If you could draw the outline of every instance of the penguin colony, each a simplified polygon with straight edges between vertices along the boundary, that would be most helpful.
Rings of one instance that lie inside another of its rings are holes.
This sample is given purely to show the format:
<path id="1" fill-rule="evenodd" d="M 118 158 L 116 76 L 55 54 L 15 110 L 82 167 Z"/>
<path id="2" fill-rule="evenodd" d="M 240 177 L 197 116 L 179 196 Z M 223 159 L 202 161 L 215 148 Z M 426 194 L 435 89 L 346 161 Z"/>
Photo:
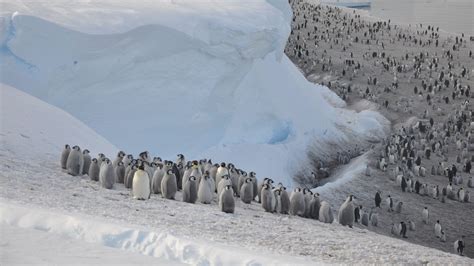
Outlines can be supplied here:
<path id="1" fill-rule="evenodd" d="M 474 101 L 472 70 L 474 63 L 473 46 L 465 35 L 442 38 L 439 28 L 428 25 L 418 25 L 407 27 L 400 27 L 388 21 L 375 22 L 366 20 L 356 13 L 335 7 L 316 5 L 303 1 L 290 1 L 294 14 L 291 34 L 284 52 L 304 73 L 309 79 L 325 85 L 349 103 L 364 99 L 376 103 L 381 113 L 400 124 L 377 148 L 374 160 L 365 170 L 365 176 L 377 175 L 386 176 L 401 193 L 408 193 L 444 203 L 449 200 L 455 204 L 466 204 L 472 201 L 470 194 L 474 185 L 472 164 L 474 160 Z M 447 217 L 431 217 L 428 208 L 420 209 L 418 217 L 407 217 L 405 210 L 411 204 L 391 197 L 388 192 L 377 191 L 374 198 L 375 208 L 371 208 L 366 220 L 363 215 L 369 211 L 361 206 L 346 207 L 348 201 L 354 201 L 347 198 L 339 211 L 341 224 L 352 226 L 352 219 L 346 220 L 350 209 L 354 207 L 354 223 L 360 222 L 364 226 L 378 224 L 379 218 L 374 210 L 381 209 L 391 213 L 392 225 L 386 230 L 397 236 L 409 237 L 409 232 L 416 230 L 415 220 L 433 227 L 436 220 L 441 220 L 436 234 L 433 229 L 433 238 L 445 242 L 447 233 L 441 224 Z M 460 242 L 463 250 L 466 241 L 456 239 Z"/>
<path id="2" fill-rule="evenodd" d="M 88 175 L 91 180 L 99 182 L 100 186 L 106 189 L 113 189 L 116 184 L 121 184 L 130 189 L 133 197 L 138 200 L 149 200 L 152 194 L 159 194 L 166 199 L 174 200 L 178 191 L 182 192 L 182 201 L 188 203 L 213 204 L 217 199 L 217 205 L 222 212 L 229 213 L 235 213 L 235 201 L 239 199 L 246 204 L 254 202 L 260 204 L 265 212 L 295 215 L 318 220 L 325 223 L 332 223 L 334 219 L 331 206 L 327 201 L 321 201 L 319 195 L 306 188 L 296 188 L 289 194 L 281 182 L 274 187 L 274 181 L 268 177 L 258 181 L 255 171 L 248 173 L 235 167 L 232 163 L 213 164 L 211 160 L 204 159 L 197 161 L 186 161 L 183 155 L 179 154 L 174 162 L 156 157 L 152 159 L 147 151 L 140 153 L 138 157 L 119 151 L 113 162 L 102 153 L 91 159 L 88 150 L 81 151 L 80 147 L 65 145 L 60 160 L 61 168 L 72 176 Z M 84 169 L 84 161 L 88 161 L 88 168 Z"/>

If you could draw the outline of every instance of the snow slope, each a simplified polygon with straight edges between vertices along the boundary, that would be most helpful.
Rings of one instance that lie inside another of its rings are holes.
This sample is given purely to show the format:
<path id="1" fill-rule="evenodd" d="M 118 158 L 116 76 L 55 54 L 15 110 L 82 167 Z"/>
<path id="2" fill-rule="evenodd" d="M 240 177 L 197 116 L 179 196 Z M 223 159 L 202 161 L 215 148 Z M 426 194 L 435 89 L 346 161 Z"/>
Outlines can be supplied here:
<path id="1" fill-rule="evenodd" d="M 140 254 L 160 259 L 150 263 L 188 263 L 196 265 L 263 265 L 282 264 L 291 265 L 323 263 L 352 263 L 373 264 L 390 263 L 413 264 L 433 263 L 438 264 L 470 264 L 471 260 L 454 255 L 389 238 L 358 228 L 350 229 L 334 224 L 324 224 L 317 221 L 290 216 L 265 213 L 257 202 L 247 205 L 236 199 L 236 214 L 226 214 L 219 211 L 215 200 L 211 205 L 183 203 L 179 192 L 176 201 L 166 200 L 157 195 L 152 195 L 149 201 L 133 200 L 128 190 L 121 184 L 116 184 L 112 190 L 104 189 L 86 176 L 73 177 L 61 171 L 59 163 L 60 148 L 53 145 L 58 137 L 63 142 L 69 141 L 55 124 L 71 127 L 76 126 L 75 137 L 84 148 L 93 145 L 104 150 L 114 150 L 113 146 L 62 111 L 11 87 L 1 86 L 2 106 L 2 137 L 7 145 L 0 144 L 0 232 L 12 229 L 19 234 L 14 240 L 9 233 L 3 234 L 0 243 L 8 243 L 13 257 L 1 253 L 0 262 L 24 263 L 31 260 L 36 261 L 50 253 L 42 253 L 62 247 L 77 252 L 71 261 L 89 263 L 94 261 L 92 256 L 101 256 L 102 262 L 109 262 L 133 252 L 123 263 L 129 264 L 141 261 Z M 25 259 L 17 246 L 23 241 L 37 249 L 37 254 L 29 253 Z M 38 146 L 43 149 L 33 149 L 39 156 L 28 157 L 27 150 Z M 50 249 L 36 247 L 44 240 L 56 241 L 47 245 Z M 45 262 L 58 263 L 69 258 L 60 256 Z M 22 125 L 33 122 L 37 125 L 29 132 Z M 8 131 L 3 131 L 3 123 L 8 124 Z M 32 240 L 24 240 L 30 232 Z M 28 137 L 15 137 L 25 133 Z M 148 257 L 142 263 L 149 263 Z"/>
<path id="2" fill-rule="evenodd" d="M 116 153 L 117 148 L 115 147 L 102 137 L 69 114 L 36 98 L 7 85 L 0 83 L 0 131 L 1 141 L 0 156 L 16 156 L 26 159 L 36 159 L 40 157 L 43 159 L 57 159 L 65 144 L 78 145 L 83 149 L 88 148 L 92 153 L 104 152 L 111 154 Z"/>
<path id="3" fill-rule="evenodd" d="M 290 31 L 291 10 L 286 1 L 271 0 L 239 1 L 184 1 L 77 1 L 1 1 L 2 16 L 0 20 L 0 60 L 2 64 L 0 80 L 67 111 L 101 134 L 118 147 L 132 153 L 148 150 L 164 158 L 174 158 L 176 153 L 183 153 L 189 158 L 211 157 L 216 161 L 231 161 L 241 168 L 254 171 L 263 176 L 271 176 L 289 183 L 291 174 L 305 162 L 306 148 L 310 142 L 347 137 L 338 125 L 354 131 L 364 139 L 382 136 L 383 117 L 372 111 L 357 113 L 343 109 L 345 103 L 327 88 L 309 83 L 284 54 L 283 49 Z"/>

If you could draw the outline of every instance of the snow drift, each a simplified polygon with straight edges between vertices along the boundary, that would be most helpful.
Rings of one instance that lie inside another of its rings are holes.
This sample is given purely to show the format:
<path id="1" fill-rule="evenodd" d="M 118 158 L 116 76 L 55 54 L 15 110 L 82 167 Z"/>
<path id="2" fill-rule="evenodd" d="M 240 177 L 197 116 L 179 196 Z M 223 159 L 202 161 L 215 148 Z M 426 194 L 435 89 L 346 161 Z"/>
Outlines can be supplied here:
<path id="1" fill-rule="evenodd" d="M 0 19 L 0 60 L 2 64 L 0 81 L 18 88 L 67 111 L 101 134 L 118 147 L 133 153 L 148 150 L 165 158 L 173 158 L 178 153 L 184 153 L 189 158 L 211 157 L 216 161 L 232 161 L 240 168 L 256 171 L 259 176 L 268 175 L 287 182 L 291 180 L 290 176 L 305 158 L 306 148 L 310 142 L 347 137 L 339 125 L 356 133 L 364 139 L 382 136 L 383 117 L 373 111 L 355 112 L 344 109 L 345 103 L 327 88 L 309 83 L 284 54 L 283 49 L 290 31 L 291 10 L 286 1 L 264 0 L 248 1 L 243 4 L 239 1 L 141 1 L 137 3 L 130 1 L 54 1 L 46 3 L 26 1 L 1 2 L 3 15 Z"/>

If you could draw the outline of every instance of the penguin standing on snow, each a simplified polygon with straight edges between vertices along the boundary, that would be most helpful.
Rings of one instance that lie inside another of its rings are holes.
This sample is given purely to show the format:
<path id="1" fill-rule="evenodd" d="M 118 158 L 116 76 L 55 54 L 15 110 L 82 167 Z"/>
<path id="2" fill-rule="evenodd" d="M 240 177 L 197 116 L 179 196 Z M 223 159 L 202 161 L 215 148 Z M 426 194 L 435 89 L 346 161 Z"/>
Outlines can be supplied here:
<path id="1" fill-rule="evenodd" d="M 161 183 L 164 176 L 165 172 L 163 169 L 163 166 L 159 165 L 158 166 L 154 172 L 152 178 L 152 183 L 151 187 L 152 193 L 157 194 L 161 193 Z"/>
<path id="2" fill-rule="evenodd" d="M 196 180 L 197 181 L 196 177 L 192 176 L 190 176 L 185 184 L 183 188 L 183 202 L 191 203 L 195 203 L 197 199 L 197 193 L 198 195 L 197 188 Z"/>
<path id="3" fill-rule="evenodd" d="M 246 178 L 240 189 L 240 197 L 243 203 L 250 204 L 253 198 L 253 188 L 252 179 L 250 178 Z"/>
<path id="4" fill-rule="evenodd" d="M 68 174 L 75 176 L 82 175 L 82 170 L 84 161 L 83 159 L 83 155 L 79 146 L 74 146 L 70 152 L 67 159 L 66 166 Z"/>
<path id="5" fill-rule="evenodd" d="M 168 169 L 163 178 L 161 184 L 161 192 L 163 197 L 167 199 L 175 199 L 175 195 L 177 191 L 177 182 L 175 174 L 173 173 L 173 169 Z"/>
<path id="6" fill-rule="evenodd" d="M 124 183 L 125 173 L 125 168 L 123 163 L 122 161 L 118 163 L 115 169 L 116 181 L 116 183 Z"/>
<path id="7" fill-rule="evenodd" d="M 441 236 L 441 231 L 442 229 L 439 221 L 438 219 L 434 227 L 435 235 L 438 238 L 442 237 Z"/>
<path id="8" fill-rule="evenodd" d="M 388 206 L 388 210 L 389 212 L 393 211 L 393 200 L 389 194 L 386 200 L 387 206 Z"/>
<path id="9" fill-rule="evenodd" d="M 132 194 L 135 199 L 140 200 L 146 200 L 150 198 L 151 191 L 150 190 L 149 180 L 149 176 L 145 169 L 144 163 L 142 163 L 137 167 L 139 168 L 134 171 L 134 176 L 130 179 L 133 180 L 132 189 Z"/>
<path id="10" fill-rule="evenodd" d="M 204 175 L 204 176 L 199 184 L 198 191 L 198 201 L 201 203 L 206 204 L 210 204 L 213 198 L 214 190 L 215 185 L 213 187 L 210 179 L 212 178 L 208 175 Z"/>
<path id="11" fill-rule="evenodd" d="M 290 197 L 290 214 L 293 215 L 303 216 L 305 211 L 305 200 L 301 188 L 295 188 Z"/>
<path id="12" fill-rule="evenodd" d="M 82 173 L 83 175 L 88 174 L 91 162 L 91 158 L 89 150 L 85 149 L 83 152 L 83 160 L 84 160 Z"/>
<path id="13" fill-rule="evenodd" d="M 267 212 L 274 212 L 275 204 L 274 194 L 269 184 L 264 184 L 262 188 L 261 195 L 261 202 L 263 209 Z"/>
<path id="14" fill-rule="evenodd" d="M 89 169 L 89 176 L 92 181 L 98 181 L 99 179 L 100 168 L 99 165 L 97 158 L 93 158 L 91 161 L 91 163 Z"/>
<path id="15" fill-rule="evenodd" d="M 361 220 L 361 224 L 365 226 L 368 226 L 369 224 L 369 214 L 364 210 L 362 213 Z"/>
<path id="16" fill-rule="evenodd" d="M 413 221 L 409 220 L 408 222 L 408 226 L 410 231 L 415 231 L 415 223 Z"/>
<path id="17" fill-rule="evenodd" d="M 102 164 L 100 168 L 99 179 L 101 186 L 107 189 L 112 189 L 115 182 L 116 177 L 115 176 L 115 170 L 113 166 L 111 161 L 107 158 L 103 164 Z"/>
<path id="18" fill-rule="evenodd" d="M 425 224 L 428 224 L 429 218 L 429 212 L 427 207 L 425 207 L 422 212 L 422 219 Z"/>
<path id="19" fill-rule="evenodd" d="M 222 212 L 229 213 L 234 213 L 235 206 L 234 193 L 232 187 L 232 185 L 227 185 L 221 193 L 219 197 L 219 203 L 220 209 Z"/>
<path id="20" fill-rule="evenodd" d="M 356 206 L 354 209 L 354 222 L 357 223 L 359 222 L 360 218 L 360 211 L 362 208 L 362 206 Z"/>
<path id="21" fill-rule="evenodd" d="M 454 243 L 454 252 L 455 252 L 461 256 L 465 256 L 463 254 L 464 246 L 465 248 L 464 236 L 461 236 L 461 239 L 456 240 Z"/>
<path id="22" fill-rule="evenodd" d="M 282 187 L 280 188 L 281 192 L 281 196 L 280 194 L 281 202 L 281 213 L 283 214 L 287 214 L 289 213 L 290 205 L 290 198 L 287 191 L 286 192 L 286 187 Z M 318 208 L 319 210 L 319 207 Z"/>
<path id="23" fill-rule="evenodd" d="M 353 199 L 353 195 L 349 195 L 346 200 L 341 206 L 339 210 L 338 219 L 340 224 L 344 226 L 348 225 L 351 229 L 352 228 L 354 220 L 354 212 Z"/>
<path id="24" fill-rule="evenodd" d="M 60 164 L 62 169 L 67 169 L 67 160 L 71 150 L 70 146 L 67 144 L 66 144 L 61 154 Z"/>
<path id="25" fill-rule="evenodd" d="M 406 234 L 407 230 L 407 228 L 406 224 L 402 221 L 400 224 L 400 234 L 403 238 L 407 238 Z"/>
<path id="26" fill-rule="evenodd" d="M 402 209 L 403 202 L 398 202 L 398 203 L 395 210 L 397 213 L 401 213 Z"/>
<path id="27" fill-rule="evenodd" d="M 319 218 L 320 201 L 319 197 L 319 193 L 315 193 L 314 192 L 313 197 L 310 202 L 310 218 L 318 220 Z"/>
<path id="28" fill-rule="evenodd" d="M 332 209 L 329 203 L 325 201 L 322 201 L 321 204 L 319 214 L 319 221 L 325 223 L 332 223 L 334 219 L 332 211 Z"/>
<path id="29" fill-rule="evenodd" d="M 133 180 L 136 170 L 137 172 L 138 167 L 137 165 L 133 165 L 126 176 L 125 177 L 124 182 L 124 186 L 127 188 L 132 188 L 133 186 Z"/>
<path id="30" fill-rule="evenodd" d="M 379 208 L 381 208 L 380 205 L 382 200 L 381 195 L 381 194 L 378 190 L 375 195 L 375 206 Z"/>

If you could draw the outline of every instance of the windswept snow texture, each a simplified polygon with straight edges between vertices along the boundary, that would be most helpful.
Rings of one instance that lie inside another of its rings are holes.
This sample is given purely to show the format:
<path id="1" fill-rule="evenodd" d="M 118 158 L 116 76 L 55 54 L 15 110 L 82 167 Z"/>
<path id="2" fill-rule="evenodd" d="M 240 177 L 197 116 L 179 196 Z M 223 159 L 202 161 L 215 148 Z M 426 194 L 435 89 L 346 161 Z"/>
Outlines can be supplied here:
<path id="1" fill-rule="evenodd" d="M 189 158 L 211 157 L 216 161 L 232 161 L 240 168 L 256 171 L 259 175 L 288 178 L 298 165 L 292 164 L 304 160 L 307 145 L 310 141 L 344 138 L 345 134 L 336 125 L 352 130 L 364 137 L 371 138 L 382 135 L 383 118 L 374 112 L 357 113 L 343 109 L 345 103 L 327 88 L 309 83 L 282 51 L 290 31 L 291 11 L 286 1 L 267 0 L 238 1 L 234 0 L 218 1 L 114 1 L 1 1 L 3 15 L 0 20 L 0 59 L 2 63 L 0 81 L 20 89 L 67 111 L 101 134 L 118 147 L 132 153 L 148 150 L 165 158 L 174 158 L 177 153 L 184 153 Z"/>
<path id="2" fill-rule="evenodd" d="M 51 159 L 58 160 L 58 154 L 60 154 L 65 144 L 78 145 L 83 149 L 89 149 L 92 153 L 104 152 L 107 154 L 114 154 L 118 150 L 106 140 L 72 116 L 61 110 L 14 88 L 0 83 L 0 156 L 15 156 L 29 160 L 41 158 L 41 160 Z"/>

